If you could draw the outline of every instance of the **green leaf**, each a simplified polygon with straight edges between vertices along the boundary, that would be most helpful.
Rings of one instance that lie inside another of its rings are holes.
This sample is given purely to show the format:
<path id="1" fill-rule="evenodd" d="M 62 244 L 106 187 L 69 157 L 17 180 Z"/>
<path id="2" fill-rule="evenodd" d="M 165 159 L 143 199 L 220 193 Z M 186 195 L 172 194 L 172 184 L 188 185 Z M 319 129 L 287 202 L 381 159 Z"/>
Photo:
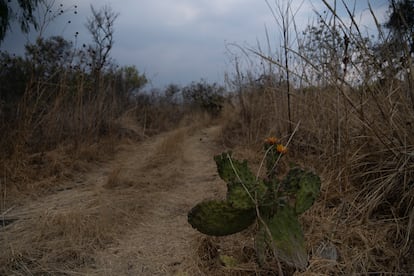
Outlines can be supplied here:
<path id="1" fill-rule="evenodd" d="M 259 200 L 265 196 L 267 188 L 261 180 L 257 180 L 254 174 L 249 169 L 246 161 L 241 162 L 232 158 L 231 156 L 231 152 L 225 153 L 214 157 L 215 162 L 216 161 L 218 173 L 223 180 L 227 182 L 227 186 L 228 190 L 227 195 L 227 200 L 231 203 L 233 207 L 241 209 L 250 209 L 255 207 L 255 200 Z"/>
<path id="2" fill-rule="evenodd" d="M 266 242 L 275 250 L 278 258 L 290 265 L 300 269 L 306 268 L 308 262 L 308 258 L 305 246 L 303 233 L 301 227 L 294 209 L 287 205 L 285 206 L 280 206 L 274 217 L 268 218 L 263 218 L 265 225 L 261 220 L 259 234 L 261 230 L 265 235 Z M 268 235 L 270 231 L 271 237 Z"/>
<path id="3" fill-rule="evenodd" d="M 188 222 L 196 229 L 202 233 L 214 236 L 221 236 L 233 234 L 244 230 L 254 222 L 256 217 L 256 213 L 255 209 L 249 209 L 243 210 L 234 208 L 229 201 L 217 201 L 208 201 L 197 204 L 188 214 Z"/>

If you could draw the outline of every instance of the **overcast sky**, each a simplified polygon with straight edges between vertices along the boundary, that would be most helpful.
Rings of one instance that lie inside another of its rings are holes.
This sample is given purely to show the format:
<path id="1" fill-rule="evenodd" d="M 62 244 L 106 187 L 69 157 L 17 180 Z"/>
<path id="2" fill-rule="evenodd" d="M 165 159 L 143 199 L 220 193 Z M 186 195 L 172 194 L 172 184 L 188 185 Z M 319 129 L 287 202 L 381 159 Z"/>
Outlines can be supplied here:
<path id="1" fill-rule="evenodd" d="M 113 0 L 109 1 L 95 0 L 73 0 L 59 1 L 55 0 L 56 10 L 62 2 L 63 8 L 69 10 L 63 15 L 58 17 L 46 30 L 46 36 L 61 35 L 74 42 L 74 33 L 79 32 L 77 41 L 78 45 L 90 41 L 85 25 L 87 18 L 91 15 L 90 4 L 97 9 L 108 4 L 119 16 L 115 23 L 115 43 L 111 54 L 119 65 L 134 65 L 151 80 L 153 86 L 161 88 L 170 83 L 184 85 L 202 78 L 210 82 L 223 82 L 225 72 L 233 71 L 228 52 L 228 46 L 233 43 L 243 46 L 254 46 L 265 41 L 265 27 L 270 34 L 272 47 L 278 48 L 280 44 L 279 36 L 280 31 L 265 0 Z M 326 9 L 321 0 L 292 0 L 292 10 L 297 12 L 295 20 L 301 30 L 315 18 L 315 11 L 322 12 Z M 0 46 L 0 49 L 21 55 L 28 37 L 23 35 L 14 27 Z M 352 8 L 356 2 L 356 20 L 366 32 L 375 28 L 365 0 L 345 0 Z M 384 20 L 388 4 L 388 0 L 372 0 L 371 4 L 380 20 Z M 268 0 L 269 5 L 276 10 L 277 4 L 286 6 L 287 0 Z M 77 5 L 76 14 L 74 12 L 73 5 Z M 346 12 L 340 9 L 344 17 Z"/>

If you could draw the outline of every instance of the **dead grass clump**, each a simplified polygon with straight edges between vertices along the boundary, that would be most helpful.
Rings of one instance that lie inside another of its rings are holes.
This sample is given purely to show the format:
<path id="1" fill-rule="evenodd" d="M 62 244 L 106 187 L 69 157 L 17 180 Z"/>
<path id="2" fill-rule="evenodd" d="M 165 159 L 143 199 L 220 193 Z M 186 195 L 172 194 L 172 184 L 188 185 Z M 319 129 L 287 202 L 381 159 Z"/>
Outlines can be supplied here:
<path id="1" fill-rule="evenodd" d="M 207 275 L 248 275 L 246 274 L 257 272 L 257 268 L 255 262 L 251 260 L 255 255 L 251 255 L 252 251 L 250 247 L 244 246 L 237 242 L 242 240 L 240 239 L 232 239 L 232 237 L 226 238 L 219 238 L 202 237 L 198 242 L 197 255 L 198 253 L 198 266 L 203 273 Z M 233 243 L 229 243 L 230 239 Z"/>
<path id="2" fill-rule="evenodd" d="M 414 120 L 414 111 L 410 105 L 411 100 L 403 82 L 399 86 L 394 83 L 392 90 L 386 90 L 386 86 L 369 86 L 363 93 L 357 88 L 326 87 L 310 87 L 303 91 L 297 89 L 291 91 L 291 116 L 294 125 L 300 124 L 290 145 L 287 162 L 292 162 L 316 169 L 323 179 L 322 193 L 317 203 L 301 217 L 305 225 L 305 235 L 312 258 L 305 275 L 315 273 L 325 274 L 382 273 L 414 273 L 411 258 L 413 250 L 414 192 L 413 186 L 414 180 L 413 154 L 414 148 L 414 133 L 410 123 Z M 287 114 L 280 113 L 279 106 L 288 106 L 285 98 L 279 97 L 276 106 L 267 93 L 274 93 L 273 98 L 277 97 L 277 87 L 243 93 L 248 104 L 237 103 L 236 113 L 229 120 L 223 132 L 223 140 L 233 147 L 244 148 L 241 152 L 259 152 L 262 141 L 269 133 L 281 137 L 288 133 Z M 336 248 L 339 258 L 334 260 L 315 254 L 324 242 L 331 244 Z"/>
<path id="3" fill-rule="evenodd" d="M 154 154 L 164 157 L 168 156 L 174 159 L 175 155 L 179 154 L 182 150 L 182 142 L 185 137 L 187 131 L 185 128 L 183 128 L 176 130 L 171 133 L 164 139 L 162 141 L 158 146 Z"/>
<path id="4" fill-rule="evenodd" d="M 303 275 L 312 275 L 312 273 L 326 274 L 327 273 L 342 274 L 346 275 L 356 273 L 365 274 L 375 272 L 380 273 L 384 273 L 401 270 L 401 249 L 399 245 L 395 243 L 397 236 L 395 232 L 400 226 L 393 223 L 386 219 L 380 220 L 370 220 L 366 221 L 358 219 L 358 213 L 365 212 L 351 203 L 352 199 L 353 193 L 339 194 L 332 196 L 326 189 L 330 187 L 325 182 L 321 196 L 314 206 L 301 217 L 301 221 L 304 228 L 305 235 L 310 256 L 310 263 Z"/>
<path id="5" fill-rule="evenodd" d="M 5 238 L 2 242 L 5 246 L 1 257 L 2 263 L 2 272 L 5 275 L 12 273 L 19 275 L 31 272 L 32 275 L 62 274 L 84 266 L 93 264 L 93 252 L 98 249 L 104 247 L 109 243 L 113 241 L 113 229 L 111 232 L 110 222 L 105 220 L 101 215 L 85 214 L 85 211 L 74 211 L 64 214 L 49 214 L 45 213 L 42 217 L 35 219 L 27 229 L 19 229 L 19 223 L 13 226 L 12 232 L 18 231 L 19 239 L 14 239 L 12 243 L 6 240 L 9 233 L 4 233 Z"/>
<path id="6" fill-rule="evenodd" d="M 226 105 L 223 111 L 223 118 L 226 118 L 225 126 L 223 129 L 223 141 L 227 146 L 231 147 L 242 144 L 245 145 L 258 145 L 262 143 L 264 138 L 271 135 L 275 135 L 280 136 L 285 133 L 286 120 L 284 115 L 280 116 L 284 109 L 281 103 L 285 101 L 285 97 L 282 88 L 269 88 L 265 89 L 256 87 L 252 85 L 247 87 L 243 94 L 234 98 L 235 105 Z"/>
<path id="7" fill-rule="evenodd" d="M 161 101 L 160 102 L 161 98 L 156 96 L 143 96 L 143 99 L 137 98 L 137 106 L 133 109 L 133 113 L 135 120 L 142 129 L 142 134 L 145 136 L 153 136 L 166 131 L 171 130 L 177 127 L 182 119 L 186 112 L 180 105 L 175 105 Z M 145 97 L 149 97 L 148 99 Z"/>
<path id="8" fill-rule="evenodd" d="M 63 143 L 53 150 L 36 153 L 30 155 L 24 154 L 20 154 L 10 159 L 4 159 L 0 161 L 3 165 L 3 169 L 0 173 L 0 179 L 3 179 L 3 188 L 7 190 L 8 202 L 17 202 L 22 200 L 28 196 L 32 197 L 50 192 L 59 188 L 62 183 L 68 180 L 76 178 L 80 173 L 84 173 L 90 170 L 92 165 L 113 157 L 116 150 L 115 142 L 111 137 L 92 144 L 83 144 L 76 146 L 72 144 L 64 145 Z"/>
<path id="9" fill-rule="evenodd" d="M 136 199 L 140 197 L 137 191 L 113 191 L 109 193 L 103 192 L 99 194 L 92 195 L 86 200 L 79 201 L 79 206 L 73 208 L 73 202 L 69 199 L 68 206 L 60 200 L 63 205 L 59 208 L 48 210 L 33 218 L 35 213 L 26 215 L 29 218 L 22 218 L 1 230 L 0 242 L 4 245 L 3 249 L 0 253 L 0 275 L 60 275 L 75 274 L 85 268 L 95 267 L 96 263 L 95 257 L 97 251 L 103 250 L 117 241 L 116 237 L 123 234 L 126 230 L 125 225 L 136 223 L 142 207 Z"/>
<path id="10" fill-rule="evenodd" d="M 217 238 L 207 237 L 203 237 L 198 240 L 197 255 L 198 253 L 198 265 L 201 271 L 207 275 L 226 275 L 230 276 L 241 275 L 273 275 L 277 270 L 278 264 L 269 251 L 268 257 L 263 265 L 259 267 L 254 247 L 254 234 L 250 231 L 241 233 L 230 236 Z M 293 272 L 287 266 L 283 270 L 290 276 Z"/>
<path id="11" fill-rule="evenodd" d="M 405 93 L 397 95 L 387 92 L 364 95 L 363 105 L 359 105 L 359 110 L 353 109 L 351 104 L 342 98 L 338 103 L 337 94 L 328 89 L 313 88 L 305 93 L 293 90 L 291 103 L 292 119 L 301 124 L 289 147 L 288 162 L 298 163 L 303 166 L 315 168 L 323 178 L 322 193 L 317 203 L 302 217 L 305 227 L 305 235 L 312 258 L 305 275 L 316 273 L 324 274 L 381 273 L 412 273 L 414 269 L 411 260 L 413 229 L 414 190 L 412 185 L 414 177 L 413 156 L 414 134 L 410 124 L 414 117 L 414 111 L 405 104 L 410 102 Z M 229 141 L 231 145 L 238 144 L 244 153 L 251 152 L 252 156 L 260 151 L 261 140 L 271 133 L 280 136 L 287 132 L 286 115 L 280 115 L 278 110 L 270 111 L 273 107 L 270 101 L 256 102 L 252 100 L 249 107 L 256 111 L 249 111 L 251 118 L 245 122 L 240 109 L 228 123 L 224 131 L 224 141 Z M 338 259 L 334 260 L 324 258 L 315 253 L 324 241 L 333 244 L 339 255 Z M 255 96 L 247 93 L 244 97 L 266 97 L 260 89 Z M 356 93 L 349 96 L 355 105 L 360 102 Z M 251 122 L 261 122 L 259 131 Z M 260 139 L 248 133 L 263 135 Z M 286 102 L 278 101 L 279 105 L 286 105 Z M 264 120 L 265 116 L 272 119 Z"/>
<path id="12" fill-rule="evenodd" d="M 141 125 L 137 119 L 135 114 L 137 112 L 135 108 L 128 110 L 118 118 L 115 121 L 115 126 L 117 130 L 116 132 L 117 140 L 121 139 L 122 140 L 141 141 L 148 137 L 145 132 L 145 126 Z"/>
<path id="13" fill-rule="evenodd" d="M 185 113 L 180 112 L 179 117 L 177 114 L 169 118 L 167 117 L 176 112 L 178 110 L 165 109 L 154 115 L 158 120 L 164 116 L 164 122 L 169 125 L 159 129 L 155 129 L 150 127 L 152 123 L 147 122 L 144 129 L 145 135 L 152 136 L 150 137 L 145 136 L 149 139 L 155 139 L 162 137 L 156 145 L 151 156 L 147 159 L 146 166 L 149 169 L 153 169 L 168 164 L 169 162 L 181 160 L 185 146 L 183 143 L 185 137 L 192 134 L 196 130 L 207 126 L 212 123 L 211 115 L 206 112 L 196 111 L 189 111 Z M 173 108 L 180 108 L 178 107 L 170 107 Z M 173 130 L 166 132 L 169 129 Z M 163 133 L 165 134 L 159 132 L 166 131 Z"/>
<path id="14" fill-rule="evenodd" d="M 104 188 L 109 189 L 113 189 L 126 188 L 134 186 L 134 182 L 126 176 L 124 175 L 123 170 L 123 169 L 119 167 L 113 170 L 112 171 L 109 175 L 106 182 L 103 186 Z"/>
<path id="15" fill-rule="evenodd" d="M 149 169 L 153 169 L 158 167 L 164 165 L 168 164 L 170 162 L 180 160 L 182 155 L 182 151 L 184 146 L 182 142 L 183 142 L 185 136 L 188 132 L 187 128 L 183 127 L 168 133 L 165 138 L 161 139 L 159 144 L 157 144 L 153 154 L 148 160 L 146 167 Z"/>

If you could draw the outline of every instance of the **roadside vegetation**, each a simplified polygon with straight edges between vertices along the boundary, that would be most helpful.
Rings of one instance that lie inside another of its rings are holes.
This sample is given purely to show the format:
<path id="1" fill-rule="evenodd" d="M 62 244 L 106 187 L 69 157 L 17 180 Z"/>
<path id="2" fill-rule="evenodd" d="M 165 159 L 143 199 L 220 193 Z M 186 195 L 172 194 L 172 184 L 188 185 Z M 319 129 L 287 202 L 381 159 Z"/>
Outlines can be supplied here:
<path id="1" fill-rule="evenodd" d="M 89 166 L 112 158 L 122 143 L 139 143 L 158 134 L 190 125 L 198 120 L 222 125 L 219 147 L 232 150 L 238 159 L 247 159 L 254 170 L 263 156 L 262 146 L 266 137 L 276 136 L 285 144 L 289 141 L 287 153 L 278 165 L 277 177 L 284 177 L 292 163 L 309 168 L 321 177 L 320 194 L 313 205 L 298 218 L 303 228 L 309 262 L 295 275 L 414 274 L 414 64 L 414 2 L 409 0 L 390 1 L 387 21 L 381 25 L 371 7 L 370 14 L 377 27 L 375 33 L 365 34 L 355 21 L 352 7 L 346 6 L 348 18 L 338 16 L 337 7 L 323 0 L 326 9 L 316 14 L 315 22 L 304 30 L 298 30 L 294 18 L 295 12 L 289 4 L 276 4 L 266 1 L 282 39 L 278 46 L 269 39 L 265 48 L 228 45 L 235 71 L 228 73 L 226 87 L 200 80 L 182 87 L 173 83 L 161 90 L 150 88 L 150 80 L 134 66 L 120 66 L 111 57 L 114 29 L 118 15 L 108 6 L 92 10 L 86 26 L 91 35 L 91 43 L 79 45 L 60 36 L 44 37 L 40 35 L 35 41 L 27 44 L 24 57 L 1 51 L 0 92 L 0 218 L 5 217 L 12 207 L 48 193 L 60 182 L 86 172 Z M 260 256 L 260 267 L 252 244 L 243 242 L 255 232 L 250 229 L 232 238 L 200 238 L 197 249 L 199 261 L 194 265 L 207 275 L 264 275 L 281 272 L 280 260 L 270 252 Z M 104 234 L 95 228 L 86 228 L 83 239 L 75 239 L 79 247 L 63 259 L 54 260 L 71 271 L 94 263 L 93 250 L 85 251 L 83 246 L 95 237 L 94 246 L 99 249 L 112 242 L 118 230 L 105 221 Z M 37 256 L 53 256 L 42 252 L 32 256 L 24 256 L 17 252 L 0 254 L 0 274 L 11 270 L 17 275 L 29 274 L 43 275 L 53 260 L 34 261 Z M 48 1 L 21 1 L 20 8 L 23 14 L 21 25 L 23 32 L 34 26 L 40 33 L 52 17 L 39 21 L 31 15 L 33 8 L 39 6 L 57 13 L 76 10 L 76 6 L 55 9 Z M 0 39 L 7 39 L 6 18 L 0 25 Z M 117 186 L 120 171 L 114 171 L 109 186 Z M 8 220 L 1 219 L 0 234 L 7 229 Z M 118 214 L 111 217 L 123 220 L 119 225 L 128 225 L 127 219 Z M 295 272 L 282 262 L 283 272 L 289 275 Z M 5 1 L 0 1 L 0 8 L 9 10 Z M 53 230 L 53 220 L 46 227 L 57 236 Z M 184 131 L 179 131 L 179 140 L 183 139 Z M 175 140 L 165 148 L 174 148 Z M 6 239 L 0 238 L 0 243 L 9 243 Z M 60 275 L 71 275 L 61 270 Z"/>
<path id="2" fill-rule="evenodd" d="M 413 19 L 414 6 L 412 1 L 390 1 L 388 21 L 383 25 L 379 24 L 374 11 L 370 9 L 371 16 L 377 24 L 377 33 L 365 37 L 361 26 L 357 26 L 350 6 L 346 7 L 349 14 L 348 19 L 337 16 L 337 8 L 325 1 L 325 10 L 317 14 L 315 23 L 302 32 L 297 31 L 294 20 L 294 12 L 289 5 L 269 6 L 284 39 L 280 49 L 265 51 L 255 48 L 244 49 L 235 55 L 235 71 L 232 82 L 237 102 L 235 109 L 223 132 L 223 136 L 228 145 L 246 153 L 246 157 L 255 160 L 251 151 L 246 151 L 242 148 L 255 148 L 259 152 L 264 137 L 275 135 L 287 141 L 293 135 L 289 148 L 289 162 L 300 162 L 303 166 L 314 168 L 323 179 L 320 198 L 311 209 L 301 217 L 309 252 L 312 256 L 306 272 L 328 274 L 412 273 L 414 199 L 413 121 L 414 117 L 413 32 Z"/>

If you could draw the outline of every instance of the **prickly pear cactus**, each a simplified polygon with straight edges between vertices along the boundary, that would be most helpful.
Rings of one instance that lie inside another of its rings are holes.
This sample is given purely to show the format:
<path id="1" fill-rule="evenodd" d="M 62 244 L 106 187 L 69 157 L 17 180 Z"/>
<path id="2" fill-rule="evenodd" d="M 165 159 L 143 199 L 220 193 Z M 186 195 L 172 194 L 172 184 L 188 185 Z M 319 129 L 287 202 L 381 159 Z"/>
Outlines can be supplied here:
<path id="1" fill-rule="evenodd" d="M 263 262 L 265 258 L 265 248 L 270 247 L 281 261 L 282 260 L 288 264 L 297 268 L 302 269 L 306 268 L 308 258 L 305 246 L 303 233 L 300 224 L 293 208 L 287 205 L 285 206 L 280 206 L 275 215 L 270 217 L 264 217 L 262 221 L 259 222 L 259 228 L 256 239 L 256 246 L 258 258 L 260 262 Z"/>
<path id="2" fill-rule="evenodd" d="M 214 236 L 221 236 L 233 234 L 244 230 L 254 222 L 256 218 L 256 214 L 254 209 L 242 209 L 234 208 L 229 201 L 206 201 L 196 205 L 188 214 L 188 221 L 192 226 L 202 233 Z"/>
<path id="3" fill-rule="evenodd" d="M 214 157 L 219 175 L 223 180 L 227 182 L 227 201 L 229 201 L 234 208 L 241 209 L 250 209 L 256 206 L 255 202 L 263 198 L 267 189 L 262 180 L 258 180 L 248 167 L 247 161 L 240 162 L 231 157 L 231 151 Z"/>
<path id="4" fill-rule="evenodd" d="M 275 168 L 279 159 L 287 152 L 287 148 L 278 143 L 278 139 L 270 137 L 265 142 L 267 178 L 262 180 L 256 178 L 249 168 L 246 161 L 241 162 L 232 158 L 231 152 L 221 154 L 214 157 L 219 175 L 227 184 L 227 192 L 226 199 L 222 201 L 213 200 L 199 203 L 188 213 L 188 222 L 197 230 L 207 235 L 220 236 L 228 235 L 243 231 L 258 220 L 258 229 L 255 242 L 259 263 L 264 263 L 266 256 L 267 248 L 270 248 L 279 259 L 292 266 L 301 269 L 306 267 L 308 259 L 302 229 L 297 217 L 310 208 L 318 196 L 320 189 L 320 179 L 316 174 L 297 168 L 292 168 L 283 180 L 277 179 Z"/>
<path id="5" fill-rule="evenodd" d="M 282 182 L 282 186 L 286 191 L 288 193 L 296 197 L 295 204 L 295 210 L 296 214 L 300 215 L 312 206 L 315 200 L 319 196 L 320 186 L 320 180 L 318 176 L 311 172 L 307 172 L 299 168 L 292 168 L 288 174 Z"/>

